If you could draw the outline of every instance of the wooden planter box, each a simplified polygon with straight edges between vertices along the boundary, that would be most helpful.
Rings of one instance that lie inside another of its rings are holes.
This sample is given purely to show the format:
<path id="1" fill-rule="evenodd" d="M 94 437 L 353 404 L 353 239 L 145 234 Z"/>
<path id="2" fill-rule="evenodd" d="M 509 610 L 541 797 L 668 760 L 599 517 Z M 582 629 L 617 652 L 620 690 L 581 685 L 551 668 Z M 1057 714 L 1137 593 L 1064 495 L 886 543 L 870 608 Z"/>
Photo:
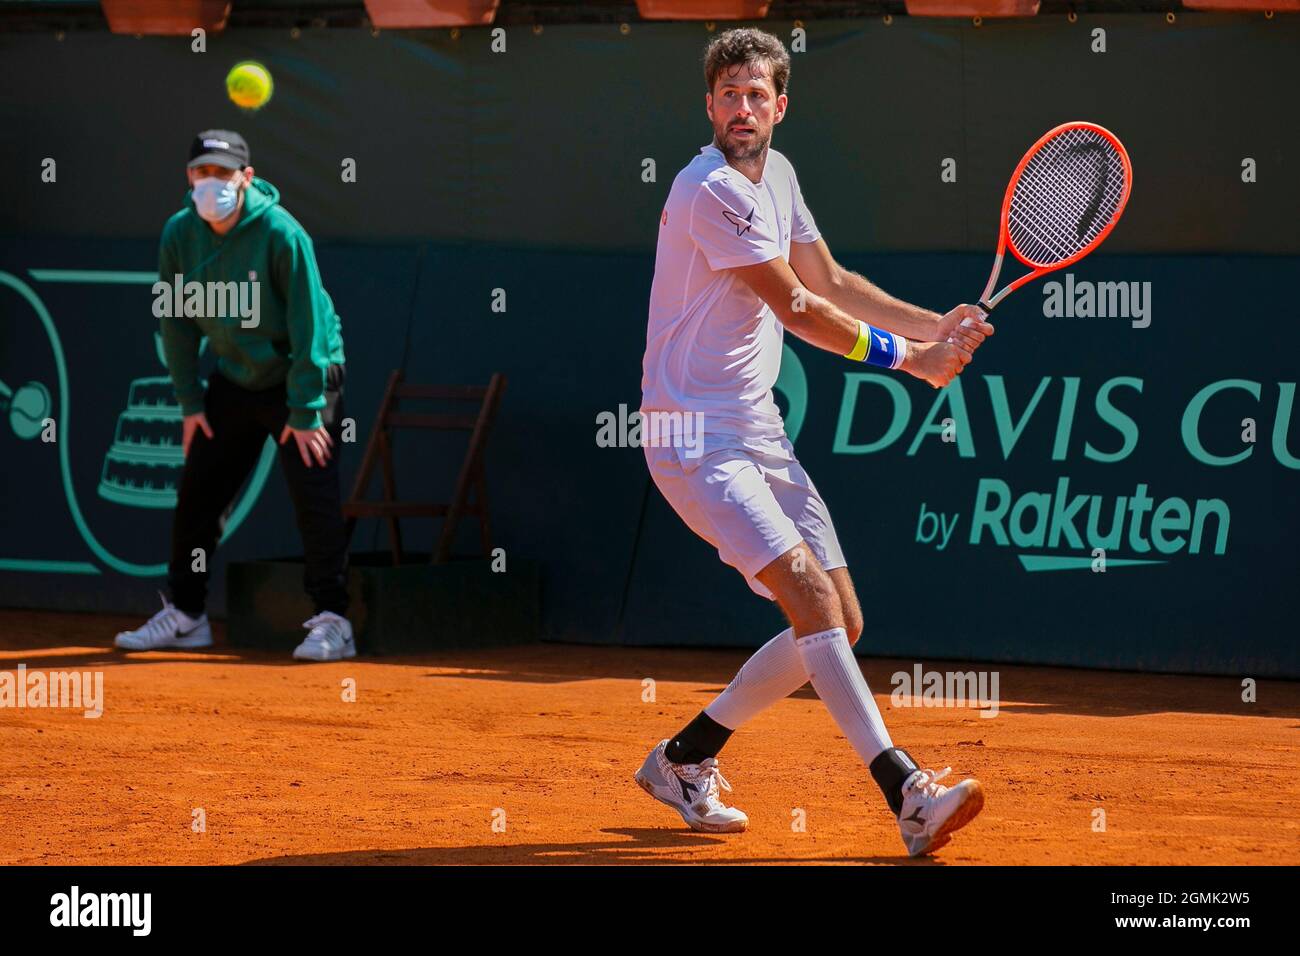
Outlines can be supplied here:
<path id="1" fill-rule="evenodd" d="M 366 11 L 374 27 L 387 29 L 453 27 L 487 25 L 493 23 L 499 4 L 499 0 L 365 0 Z"/>
<path id="2" fill-rule="evenodd" d="M 196 27 L 211 32 L 224 30 L 231 7 L 231 0 L 102 0 L 102 8 L 112 33 L 119 34 L 165 35 L 189 35 Z"/>

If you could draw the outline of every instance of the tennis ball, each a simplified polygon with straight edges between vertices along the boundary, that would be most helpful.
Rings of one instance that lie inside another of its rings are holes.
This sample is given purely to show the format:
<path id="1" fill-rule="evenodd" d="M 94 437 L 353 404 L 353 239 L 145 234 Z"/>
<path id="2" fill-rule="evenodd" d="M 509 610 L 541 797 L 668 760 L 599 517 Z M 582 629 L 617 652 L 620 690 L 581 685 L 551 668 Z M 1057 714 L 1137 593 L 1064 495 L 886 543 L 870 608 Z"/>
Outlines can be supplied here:
<path id="1" fill-rule="evenodd" d="M 256 61 L 243 61 L 233 66 L 226 77 L 226 85 L 229 97 L 239 107 L 249 110 L 258 110 L 270 100 L 273 90 L 273 82 L 270 74 L 266 67 Z"/>
<path id="2" fill-rule="evenodd" d="M 51 406 L 50 395 L 42 384 L 35 382 L 29 382 L 16 390 L 13 394 L 9 409 L 10 426 L 19 439 L 29 440 L 40 434 L 45 419 L 49 417 Z"/>

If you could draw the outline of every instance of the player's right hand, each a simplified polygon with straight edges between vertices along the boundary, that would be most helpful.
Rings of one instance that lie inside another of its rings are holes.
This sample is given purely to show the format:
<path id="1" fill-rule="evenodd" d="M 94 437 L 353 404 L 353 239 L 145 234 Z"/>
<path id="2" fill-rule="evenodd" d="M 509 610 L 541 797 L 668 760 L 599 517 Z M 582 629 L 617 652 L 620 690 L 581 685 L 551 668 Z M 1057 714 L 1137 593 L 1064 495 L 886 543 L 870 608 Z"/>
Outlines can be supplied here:
<path id="1" fill-rule="evenodd" d="M 903 370 L 929 383 L 935 388 L 941 388 L 949 384 L 971 360 L 971 354 L 966 349 L 947 342 L 915 343 L 909 341 L 907 358 L 902 366 Z"/>
<path id="2" fill-rule="evenodd" d="M 987 315 L 980 306 L 964 304 L 954 308 L 940 319 L 939 334 L 935 340 L 941 340 L 964 347 L 969 352 L 973 353 L 986 338 L 994 333 L 994 327 L 987 320 Z"/>
<path id="3" fill-rule="evenodd" d="M 208 439 L 213 439 L 213 432 L 204 413 L 200 413 L 184 416 L 182 428 L 182 445 L 183 457 L 187 457 L 196 430 L 202 430 Z"/>

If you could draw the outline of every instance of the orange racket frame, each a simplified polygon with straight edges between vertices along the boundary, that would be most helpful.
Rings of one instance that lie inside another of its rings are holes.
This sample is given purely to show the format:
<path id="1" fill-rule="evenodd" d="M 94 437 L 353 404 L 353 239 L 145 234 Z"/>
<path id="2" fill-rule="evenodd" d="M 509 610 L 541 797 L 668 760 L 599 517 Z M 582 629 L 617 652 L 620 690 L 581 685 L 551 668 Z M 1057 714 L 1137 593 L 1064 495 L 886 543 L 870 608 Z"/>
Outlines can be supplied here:
<path id="1" fill-rule="evenodd" d="M 1132 165 L 1127 150 L 1114 134 L 1100 125 L 1084 121 L 1072 121 L 1060 125 L 1050 130 L 1032 145 L 1020 161 L 1010 179 L 1002 205 L 998 246 L 991 274 L 978 305 L 987 315 L 1009 294 L 1029 282 L 1046 274 L 1077 262 L 1096 249 L 1118 223 L 1130 195 L 1132 184 Z M 1109 221 L 1090 243 L 1072 256 L 1055 263 L 1045 265 L 1028 259 L 1016 247 L 1009 234 L 1009 215 L 1012 198 L 1021 175 L 1027 164 L 1050 140 L 1070 129 L 1085 129 L 1097 132 L 1112 144 L 1120 157 L 1124 172 L 1124 187 L 1116 208 Z M 1033 271 L 1015 280 L 992 296 L 992 290 L 1000 274 L 1008 247 L 1016 259 Z"/>

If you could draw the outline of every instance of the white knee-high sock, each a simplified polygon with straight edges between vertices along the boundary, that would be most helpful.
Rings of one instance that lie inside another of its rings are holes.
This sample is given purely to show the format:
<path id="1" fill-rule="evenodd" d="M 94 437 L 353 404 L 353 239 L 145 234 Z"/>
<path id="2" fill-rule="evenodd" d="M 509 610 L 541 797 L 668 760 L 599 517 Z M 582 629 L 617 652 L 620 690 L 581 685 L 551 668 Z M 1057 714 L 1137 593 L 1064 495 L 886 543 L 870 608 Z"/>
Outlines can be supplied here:
<path id="1" fill-rule="evenodd" d="M 855 660 L 844 628 L 835 628 L 799 637 L 794 641 L 809 679 L 833 718 L 859 756 L 868 766 L 883 751 L 894 746 L 866 682 Z"/>
<path id="2" fill-rule="evenodd" d="M 800 654 L 795 645 L 793 629 L 786 629 L 764 645 L 748 659 L 726 689 L 705 708 L 705 713 L 713 720 L 733 731 L 766 708 L 790 695 L 809 681 Z"/>

